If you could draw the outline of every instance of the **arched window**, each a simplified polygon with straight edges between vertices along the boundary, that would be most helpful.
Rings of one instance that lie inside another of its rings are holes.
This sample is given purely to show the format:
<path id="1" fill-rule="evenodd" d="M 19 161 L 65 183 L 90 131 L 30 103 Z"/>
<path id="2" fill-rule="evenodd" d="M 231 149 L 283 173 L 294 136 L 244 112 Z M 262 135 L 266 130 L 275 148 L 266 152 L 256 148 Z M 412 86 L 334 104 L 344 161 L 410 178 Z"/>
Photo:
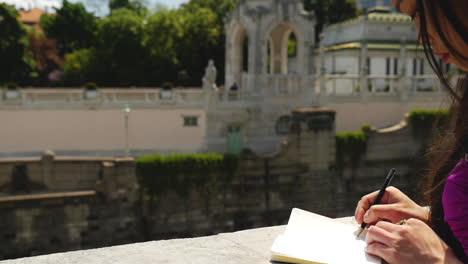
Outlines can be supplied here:
<path id="1" fill-rule="evenodd" d="M 288 52 L 287 61 L 288 59 L 287 65 L 288 73 L 296 73 L 298 72 L 297 63 L 297 52 L 298 44 L 297 39 L 295 34 L 291 31 L 290 35 L 289 36 L 287 44 Z"/>
<path id="2" fill-rule="evenodd" d="M 269 36 L 269 42 L 267 48 L 267 63 L 269 71 L 268 72 L 272 74 L 281 74 L 298 73 L 299 63 L 297 62 L 303 58 L 299 58 L 300 50 L 300 41 L 293 27 L 287 23 L 282 23 L 274 27 Z"/>
<path id="3" fill-rule="evenodd" d="M 232 34 L 231 43 L 229 50 L 230 55 L 230 60 L 232 64 L 232 74 L 236 75 L 236 82 L 241 81 L 237 78 L 244 72 L 248 72 L 249 58 L 249 38 L 248 33 L 245 27 L 241 24 L 237 24 L 232 30 Z"/>
<path id="4" fill-rule="evenodd" d="M 291 32 L 288 41 L 288 57 L 290 58 L 297 57 L 297 40 L 295 35 L 294 32 Z"/>
<path id="5" fill-rule="evenodd" d="M 247 35 L 245 35 L 242 44 L 242 56 L 241 61 L 242 59 L 242 72 L 248 72 L 249 64 L 248 66 L 249 60 L 248 61 L 249 55 L 249 39 Z"/>
<path id="6" fill-rule="evenodd" d="M 272 50 L 272 41 L 270 38 L 267 43 L 267 73 L 269 73 L 269 74 L 273 73 L 273 68 L 272 55 L 273 57 Z"/>

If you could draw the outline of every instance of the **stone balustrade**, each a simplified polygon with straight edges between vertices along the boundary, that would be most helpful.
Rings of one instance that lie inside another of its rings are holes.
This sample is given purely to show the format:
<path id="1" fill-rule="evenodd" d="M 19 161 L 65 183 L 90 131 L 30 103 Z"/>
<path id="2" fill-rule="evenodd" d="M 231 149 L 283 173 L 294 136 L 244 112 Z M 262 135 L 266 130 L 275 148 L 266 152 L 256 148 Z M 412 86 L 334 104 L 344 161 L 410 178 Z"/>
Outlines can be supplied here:
<path id="1" fill-rule="evenodd" d="M 426 97 L 437 99 L 445 95 L 442 91 L 440 83 L 436 75 L 424 75 L 407 77 L 370 75 L 365 77 L 368 85 L 367 89 L 361 89 L 361 77 L 357 75 L 329 75 L 319 76 L 292 74 L 262 74 L 257 76 L 250 74 L 243 74 L 239 76 L 241 83 L 235 91 L 224 89 L 209 91 L 197 88 L 177 89 L 166 91 L 156 88 L 129 88 L 125 89 L 107 88 L 95 90 L 89 90 L 77 88 L 59 88 L 39 89 L 27 88 L 15 90 L 5 90 L 0 100 L 0 108 L 57 108 L 61 109 L 78 108 L 120 108 L 126 104 L 143 108 L 203 108 L 206 104 L 206 93 L 217 92 L 216 100 L 220 102 L 238 102 L 248 100 L 250 95 L 257 95 L 279 97 L 305 94 L 308 90 L 318 98 L 324 99 L 328 103 L 341 102 L 343 98 L 347 101 L 364 96 L 379 96 L 371 100 L 375 101 L 383 96 L 394 97 L 393 101 L 408 100 L 418 100 L 421 94 Z M 255 91 L 248 91 L 245 87 L 258 87 L 263 87 Z M 317 89 L 320 84 L 322 89 Z M 388 98 L 383 100 L 388 102 Z"/>
<path id="2" fill-rule="evenodd" d="M 104 108 L 108 107 L 112 108 L 119 107 L 128 103 L 141 107 L 164 107 L 172 105 L 177 106 L 177 108 L 202 108 L 204 100 L 204 92 L 200 89 L 175 89 L 171 91 L 166 91 L 156 88 L 141 88 L 135 89 L 129 88 L 125 89 L 105 88 L 93 91 L 77 88 L 51 88 L 47 89 L 29 88 L 17 89 L 15 96 L 11 91 L 5 91 L 3 96 L 0 100 L 0 107 L 21 107 L 44 108 L 74 108 L 83 106 Z"/>

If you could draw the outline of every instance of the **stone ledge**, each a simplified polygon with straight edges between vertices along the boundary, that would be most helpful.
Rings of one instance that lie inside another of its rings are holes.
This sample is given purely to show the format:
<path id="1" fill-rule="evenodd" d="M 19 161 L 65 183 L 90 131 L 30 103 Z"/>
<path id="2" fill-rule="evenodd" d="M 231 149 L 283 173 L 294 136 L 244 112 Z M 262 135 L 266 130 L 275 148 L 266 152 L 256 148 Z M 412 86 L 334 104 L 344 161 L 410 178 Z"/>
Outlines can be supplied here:
<path id="1" fill-rule="evenodd" d="M 36 194 L 16 195 L 12 196 L 0 197 L 0 203 L 10 202 L 27 201 L 34 200 L 53 199 L 74 198 L 96 196 L 96 191 L 90 190 L 86 191 L 67 192 L 59 193 L 52 193 Z"/>
<path id="2" fill-rule="evenodd" d="M 104 248 L 78 251 L 54 254 L 11 260 L 0 261 L 1 264 L 49 264 L 62 263 L 73 264 L 84 263 L 88 264 L 107 263 L 137 264 L 152 263 L 185 264 L 189 263 L 194 264 L 216 264 L 220 263 L 227 264 L 237 264 L 241 263 L 256 264 L 265 264 L 270 263 L 270 249 L 275 238 L 284 231 L 285 226 L 276 226 L 222 234 L 205 237 L 186 239 L 179 239 L 147 242 Z"/>

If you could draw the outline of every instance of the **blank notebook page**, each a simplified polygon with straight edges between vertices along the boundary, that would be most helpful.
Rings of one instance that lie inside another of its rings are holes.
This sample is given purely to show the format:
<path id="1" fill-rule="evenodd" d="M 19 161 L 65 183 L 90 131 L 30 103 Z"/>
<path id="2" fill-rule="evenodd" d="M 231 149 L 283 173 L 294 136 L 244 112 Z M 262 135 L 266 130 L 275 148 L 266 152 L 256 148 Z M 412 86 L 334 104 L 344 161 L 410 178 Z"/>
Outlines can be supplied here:
<path id="1" fill-rule="evenodd" d="M 369 255 L 365 253 L 365 233 L 361 234 L 359 238 L 355 237 L 359 230 L 359 226 L 356 222 L 352 223 L 345 223 L 329 218 L 295 208 L 292 212 L 287 226 L 285 232 L 276 239 L 271 250 L 273 254 L 303 260 L 307 260 L 311 263 L 324 263 L 331 264 L 354 263 L 364 264 L 369 263 L 381 263 L 380 259 Z"/>

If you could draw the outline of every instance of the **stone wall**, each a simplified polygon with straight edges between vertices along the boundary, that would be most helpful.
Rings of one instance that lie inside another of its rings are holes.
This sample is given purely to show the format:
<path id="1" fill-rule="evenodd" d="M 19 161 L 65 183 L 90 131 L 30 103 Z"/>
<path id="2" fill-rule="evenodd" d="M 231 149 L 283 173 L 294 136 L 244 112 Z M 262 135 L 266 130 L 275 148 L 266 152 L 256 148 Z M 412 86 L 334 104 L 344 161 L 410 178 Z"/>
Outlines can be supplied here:
<path id="1" fill-rule="evenodd" d="M 26 256 L 72 250 L 100 247 L 139 241 L 138 223 L 135 217 L 135 206 L 138 192 L 135 177 L 133 159 L 56 158 L 54 153 L 46 152 L 41 158 L 33 159 L 6 159 L 0 160 L 0 219 L 3 227 L 0 231 L 0 259 Z"/>
<path id="2" fill-rule="evenodd" d="M 366 151 L 354 168 L 346 167 L 341 170 L 336 169 L 336 176 L 341 183 L 338 197 L 343 200 L 339 201 L 339 208 L 336 208 L 344 215 L 352 215 L 357 201 L 364 195 L 379 188 L 389 170 L 394 167 L 397 171 L 397 176 L 391 184 L 403 190 L 414 199 L 419 201 L 421 198 L 421 186 L 425 168 L 427 164 L 424 155 L 427 146 L 430 141 L 429 133 L 424 137 L 415 133 L 415 129 L 408 120 L 408 116 L 396 125 L 384 129 L 376 130 L 371 130 L 368 135 Z"/>
<path id="3" fill-rule="evenodd" d="M 60 158 L 49 152 L 36 159 L 5 159 L 0 161 L 0 217 L 4 227 L 0 232 L 0 243 L 5 246 L 0 248 L 0 259 L 71 250 L 99 247 L 140 241 L 199 236 L 266 226 L 286 224 L 291 208 L 296 207 L 333 217 L 353 214 L 355 205 L 362 195 L 379 188 L 389 168 L 396 168 L 400 177 L 394 184 L 402 189 L 413 190 L 417 180 L 415 174 L 420 164 L 416 158 L 424 146 L 424 140 L 415 137 L 411 127 L 404 121 L 393 127 L 382 130 L 373 130 L 369 133 L 367 150 L 358 164 L 352 168 L 337 168 L 335 160 L 335 114 L 334 110 L 314 109 L 300 109 L 293 112 L 290 133 L 277 152 L 267 155 L 258 155 L 247 149 L 242 152 L 239 171 L 231 181 L 224 184 L 194 188 L 186 195 L 170 191 L 153 199 L 139 192 L 135 170 L 135 164 L 132 159 Z"/>

